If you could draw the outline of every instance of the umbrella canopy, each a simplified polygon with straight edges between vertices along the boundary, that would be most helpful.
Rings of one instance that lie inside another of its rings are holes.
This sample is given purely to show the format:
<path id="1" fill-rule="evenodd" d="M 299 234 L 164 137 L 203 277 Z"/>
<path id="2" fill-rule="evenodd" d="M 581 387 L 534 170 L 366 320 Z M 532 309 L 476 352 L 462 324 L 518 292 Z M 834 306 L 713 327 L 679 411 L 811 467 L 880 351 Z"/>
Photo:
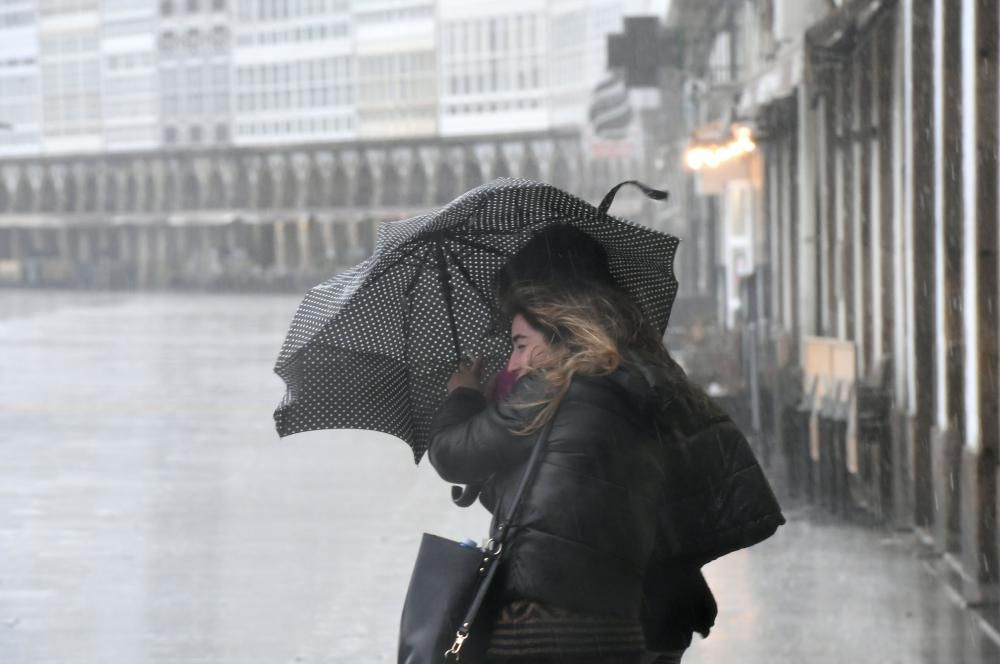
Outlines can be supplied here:
<path id="1" fill-rule="evenodd" d="M 388 433 L 409 443 L 418 462 L 426 448 L 430 420 L 447 394 L 446 382 L 463 357 L 481 357 L 486 375 L 501 368 L 511 350 L 507 335 L 490 334 L 499 311 L 495 291 L 497 276 L 508 261 L 538 233 L 555 225 L 569 224 L 597 240 L 606 251 L 611 275 L 662 332 L 666 326 L 677 287 L 672 265 L 678 242 L 677 238 L 607 214 L 616 186 L 598 208 L 559 189 L 534 181 L 502 178 L 472 190 L 441 209 L 404 221 L 381 225 L 373 254 L 362 263 L 311 289 L 298 309 L 274 369 L 287 385 L 286 395 L 274 414 L 279 436 L 316 429 L 364 429 Z M 642 187 L 648 196 L 663 197 L 662 193 Z"/>

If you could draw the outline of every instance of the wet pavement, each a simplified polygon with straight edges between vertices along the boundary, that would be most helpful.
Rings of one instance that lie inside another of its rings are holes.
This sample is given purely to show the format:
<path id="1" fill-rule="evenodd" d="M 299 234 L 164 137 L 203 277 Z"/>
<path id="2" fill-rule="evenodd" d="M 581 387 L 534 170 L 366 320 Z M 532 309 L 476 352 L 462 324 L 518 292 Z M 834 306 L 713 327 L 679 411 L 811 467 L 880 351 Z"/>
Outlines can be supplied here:
<path id="1" fill-rule="evenodd" d="M 935 575 L 936 561 L 922 553 L 913 535 L 844 524 L 814 508 L 786 504 L 787 523 L 773 538 L 751 549 L 738 552 L 708 565 L 704 571 L 721 609 L 710 638 L 696 641 L 684 659 L 685 664 L 759 663 L 860 664 L 995 664 L 1000 661 L 1000 643 L 986 635 L 974 613 L 958 608 L 955 594 Z"/>
<path id="2" fill-rule="evenodd" d="M 299 298 L 283 296 L 133 295 L 0 291 L 0 664 L 166 663 L 248 664 L 392 662 L 400 608 L 420 534 L 425 530 L 456 538 L 482 536 L 489 520 L 480 508 L 452 508 L 446 487 L 426 464 L 415 468 L 407 447 L 390 437 L 364 432 L 316 432 L 277 440 L 270 415 L 284 389 L 270 369 Z M 706 571 L 722 609 L 711 638 L 694 644 L 685 663 L 760 662 L 847 662 L 976 664 L 1000 662 L 1000 651 L 927 568 L 910 536 L 846 526 L 793 505 L 789 523 L 770 542 L 711 564 Z"/>

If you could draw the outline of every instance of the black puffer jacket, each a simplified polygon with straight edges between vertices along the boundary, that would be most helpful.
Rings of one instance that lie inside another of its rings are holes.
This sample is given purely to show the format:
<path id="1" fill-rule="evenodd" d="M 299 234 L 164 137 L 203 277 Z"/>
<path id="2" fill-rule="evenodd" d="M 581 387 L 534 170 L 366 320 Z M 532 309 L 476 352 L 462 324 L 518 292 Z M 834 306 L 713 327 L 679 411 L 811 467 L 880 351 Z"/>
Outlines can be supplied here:
<path id="1" fill-rule="evenodd" d="M 639 618 L 643 574 L 655 544 L 656 508 L 664 476 L 656 458 L 657 442 L 644 414 L 652 394 L 648 384 L 636 373 L 621 369 L 607 376 L 575 378 L 559 408 L 535 480 L 526 493 L 502 558 L 501 574 L 505 599 L 526 598 L 576 611 Z M 519 380 L 509 398 L 489 405 L 477 390 L 456 389 L 445 402 L 432 427 L 429 458 L 443 479 L 459 483 L 486 482 L 480 498 L 494 515 L 505 515 L 538 435 L 516 435 L 537 412 L 513 404 L 530 402 L 541 395 L 541 380 L 529 377 Z"/>
<path id="2" fill-rule="evenodd" d="M 720 408 L 686 379 L 679 368 L 652 367 L 631 354 L 624 366 L 609 376 L 575 379 L 557 415 L 537 480 L 523 502 L 519 529 L 512 532 L 504 558 L 507 571 L 504 590 L 507 597 L 533 599 L 582 612 L 616 613 L 630 617 L 640 612 L 649 650 L 671 650 L 688 646 L 694 631 L 707 636 L 718 610 L 699 567 L 713 559 L 769 538 L 784 521 L 780 507 L 745 437 Z M 490 512 L 502 514 L 513 496 L 536 437 L 514 435 L 536 412 L 512 404 L 534 400 L 542 391 L 540 380 L 531 377 L 520 380 L 508 399 L 489 405 L 478 390 L 456 389 L 445 402 L 433 423 L 429 456 L 442 478 L 455 483 L 484 484 L 481 500 Z"/>

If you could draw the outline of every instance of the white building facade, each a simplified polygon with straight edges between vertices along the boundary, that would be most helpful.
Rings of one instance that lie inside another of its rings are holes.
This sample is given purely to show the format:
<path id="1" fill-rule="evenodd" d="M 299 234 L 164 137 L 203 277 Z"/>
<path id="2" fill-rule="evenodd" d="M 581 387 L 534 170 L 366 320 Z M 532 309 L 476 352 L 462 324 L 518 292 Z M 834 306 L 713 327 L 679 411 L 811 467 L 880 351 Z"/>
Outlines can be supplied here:
<path id="1" fill-rule="evenodd" d="M 158 53 L 157 29 L 158 25 L 158 0 L 102 0 L 101 65 L 101 110 L 103 141 L 106 150 L 119 151 L 154 148 L 160 145 Z"/>
<path id="2" fill-rule="evenodd" d="M 356 69 L 351 21 L 350 4 L 347 0 L 239 0 L 234 22 L 236 42 L 233 54 L 235 143 L 241 145 L 263 145 L 351 139 L 356 135 L 357 123 L 355 104 Z"/>
<path id="3" fill-rule="evenodd" d="M 438 129 L 439 84 L 437 36 L 437 8 L 434 0 L 369 0 L 354 3 L 355 46 L 358 70 L 357 90 L 358 137 L 366 138 L 420 136 L 435 135 Z"/>
<path id="4" fill-rule="evenodd" d="M 502 3 L 461 0 L 8 0 L 0 9 L 0 155 L 63 154 L 236 145 L 278 145 L 366 139 L 522 133 L 588 126 L 587 112 L 596 84 L 606 75 L 606 35 L 622 29 L 621 17 L 634 5 L 625 0 L 512 0 Z"/>
<path id="5" fill-rule="evenodd" d="M 585 125 L 588 106 L 594 87 L 606 73 L 606 36 L 619 30 L 627 7 L 625 0 L 514 0 L 504 3 L 470 2 L 459 0 L 439 0 L 439 13 L 442 89 L 440 97 L 441 135 L 454 135 L 545 130 L 549 128 Z"/>
<path id="6" fill-rule="evenodd" d="M 29 0 L 15 0 L 0 5 L 0 33 L 3 37 L 0 41 L 0 155 L 25 155 L 38 153 L 41 145 L 41 92 L 38 32 L 38 14 L 35 1 Z"/>
<path id="7" fill-rule="evenodd" d="M 230 144 L 232 135 L 231 82 L 233 52 L 228 0 L 161 0 L 159 11 L 159 65 L 161 146 L 168 148 L 179 146 L 222 145 Z"/>
<path id="8" fill-rule="evenodd" d="M 446 136 L 509 131 L 533 131 L 547 128 L 550 123 L 547 89 L 548 78 L 545 63 L 548 50 L 548 3 L 544 0 L 516 0 L 504 3 L 472 3 L 459 0 L 442 0 L 439 4 L 441 37 L 440 43 L 442 86 L 440 101 L 441 134 Z"/>
<path id="9" fill-rule="evenodd" d="M 37 4 L 39 12 L 38 42 L 41 68 L 42 122 L 41 151 L 47 153 L 99 152 L 103 147 L 101 88 L 101 11 L 100 0 L 40 0 Z"/>

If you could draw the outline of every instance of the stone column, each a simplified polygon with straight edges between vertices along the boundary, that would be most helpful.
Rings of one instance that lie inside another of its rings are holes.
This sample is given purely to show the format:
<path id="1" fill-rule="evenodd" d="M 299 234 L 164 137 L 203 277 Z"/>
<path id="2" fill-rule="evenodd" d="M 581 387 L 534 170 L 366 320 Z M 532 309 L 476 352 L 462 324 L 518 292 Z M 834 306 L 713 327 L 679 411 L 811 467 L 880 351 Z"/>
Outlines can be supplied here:
<path id="1" fill-rule="evenodd" d="M 973 41 L 962 39 L 963 73 L 963 110 L 968 123 L 963 125 L 966 177 L 973 180 L 965 186 L 967 204 L 972 203 L 972 210 L 965 209 L 965 237 L 974 244 L 966 247 L 965 260 L 973 263 L 975 282 L 964 287 L 966 313 L 975 315 L 975 323 L 966 333 L 966 364 L 976 378 L 973 385 L 965 388 L 966 412 L 970 413 L 962 459 L 962 561 L 965 574 L 963 594 L 969 603 L 1000 603 L 1000 574 L 997 547 L 997 473 L 1000 427 L 997 411 L 1000 406 L 1000 351 L 997 327 L 1000 322 L 996 304 L 1000 278 L 997 262 L 998 246 L 997 169 L 998 83 L 998 8 L 995 0 L 963 0 L 963 34 L 973 35 Z"/>
<path id="2" fill-rule="evenodd" d="M 311 162 L 310 156 L 305 153 L 297 152 L 289 156 L 291 171 L 295 179 L 296 196 L 292 203 L 293 208 L 297 211 L 304 209 L 308 206 L 309 175 Z"/>
<path id="3" fill-rule="evenodd" d="M 372 188 L 371 203 L 372 207 L 377 208 L 384 207 L 384 191 L 387 186 L 395 186 L 395 183 L 388 183 L 384 182 L 384 170 L 386 162 L 390 159 L 387 151 L 383 148 L 366 150 L 365 154 L 372 180 Z"/>
<path id="4" fill-rule="evenodd" d="M 284 198 L 286 185 L 285 179 L 286 169 L 286 156 L 283 154 L 271 154 L 262 161 L 262 168 L 267 169 L 272 183 L 272 199 L 270 209 L 283 209 Z"/>
<path id="5" fill-rule="evenodd" d="M 555 147 L 551 138 L 539 139 L 531 141 L 531 150 L 534 155 L 538 165 L 539 176 L 542 181 L 548 183 L 552 183 L 552 166 L 554 159 Z"/>
<path id="6" fill-rule="evenodd" d="M 339 262 L 340 256 L 341 248 L 336 246 L 334 228 L 334 221 L 330 219 L 321 219 L 319 222 L 324 251 L 324 265 L 332 267 L 334 262 Z"/>
<path id="7" fill-rule="evenodd" d="M 496 178 L 495 170 L 498 154 L 498 150 L 496 144 L 491 142 L 483 142 L 474 144 L 472 151 L 477 162 L 484 181 L 490 181 Z"/>
<path id="8" fill-rule="evenodd" d="M 363 223 L 353 219 L 344 219 L 342 222 L 346 231 L 347 245 L 347 250 L 344 254 L 348 261 L 352 263 L 357 262 L 365 253 L 365 249 L 362 245 L 362 240 L 360 231 L 358 227 L 358 223 Z"/>
<path id="9" fill-rule="evenodd" d="M 497 173 L 498 177 L 504 175 L 514 177 L 521 175 L 523 168 L 526 155 L 526 150 L 522 141 L 506 141 L 499 145 L 503 160 L 509 169 L 509 173 Z"/>
<path id="10" fill-rule="evenodd" d="M 249 186 L 248 196 L 246 201 L 234 201 L 234 206 L 252 210 L 259 210 L 261 206 L 260 201 L 261 196 L 258 190 L 261 169 L 267 168 L 266 163 L 262 162 L 260 158 L 255 156 L 248 156 L 243 160 Z"/>
<path id="11" fill-rule="evenodd" d="M 304 215 L 297 215 L 290 218 L 286 230 L 286 246 L 289 250 L 289 256 L 290 270 L 294 273 L 301 273 L 307 271 L 310 260 L 308 246 L 308 217 Z"/>
<path id="12" fill-rule="evenodd" d="M 934 334 L 936 300 L 940 295 L 933 267 L 935 250 L 934 225 L 935 197 L 941 194 L 934 189 L 935 157 L 933 131 L 919 129 L 913 132 L 912 155 L 922 155 L 919 160 L 922 166 L 913 170 L 911 191 L 913 216 L 912 222 L 914 291 L 918 300 L 914 310 L 914 340 L 917 360 L 914 367 L 916 388 L 915 418 L 913 424 L 913 487 L 914 522 L 921 529 L 930 528 L 934 522 L 934 503 L 931 438 L 935 407 L 934 361 Z M 933 127 L 934 92 L 932 78 L 921 72 L 932 72 L 934 68 L 932 49 L 927 47 L 933 40 L 933 11 L 931 3 L 913 3 L 912 49 L 906 56 L 911 59 L 913 125 L 917 128 Z"/>
<path id="13" fill-rule="evenodd" d="M 338 164 L 346 178 L 345 182 L 337 182 L 335 186 L 343 186 L 344 190 L 339 196 L 339 200 L 343 201 L 343 206 L 349 208 L 353 207 L 356 199 L 356 190 L 360 165 L 361 157 L 356 150 L 350 149 L 342 149 L 338 155 Z"/>
<path id="14" fill-rule="evenodd" d="M 387 154 L 387 169 L 391 165 L 391 172 L 395 174 L 395 180 L 388 183 L 383 175 L 381 184 L 382 189 L 381 200 L 384 204 L 388 199 L 394 203 L 393 207 L 405 207 L 408 203 L 408 195 L 412 186 L 413 168 L 416 160 L 413 150 L 409 148 L 394 148 Z M 386 196 L 386 192 L 391 189 L 395 189 L 392 196 Z"/>
<path id="15" fill-rule="evenodd" d="M 289 270 L 289 266 L 287 262 L 287 255 L 285 225 L 284 220 L 274 220 L 271 224 L 273 234 L 274 254 L 274 265 L 275 269 L 278 274 L 286 274 Z"/>
<path id="16" fill-rule="evenodd" d="M 432 200 L 433 194 L 437 188 L 437 173 L 436 164 L 437 154 L 434 148 L 427 146 L 421 146 L 415 150 L 415 157 L 414 172 L 418 167 L 422 169 L 424 176 L 424 189 L 422 193 L 422 197 L 417 204 L 422 207 L 428 206 L 433 204 Z M 410 182 L 411 188 L 415 186 L 413 170 L 411 171 Z"/>
<path id="17" fill-rule="evenodd" d="M 151 264 L 153 251 L 152 250 L 152 228 L 148 226 L 138 226 L 135 230 L 135 261 L 136 285 L 141 289 L 146 289 L 151 286 L 153 270 Z"/>
<path id="18" fill-rule="evenodd" d="M 900 6 L 895 14 L 902 30 L 897 31 L 893 104 L 895 115 L 889 128 L 894 145 L 894 163 L 902 165 L 896 171 L 895 195 L 899 208 L 895 211 L 893 229 L 893 255 L 894 277 L 892 289 L 895 312 L 895 333 L 893 343 L 894 396 L 891 413 L 892 434 L 891 443 L 891 524 L 898 528 L 911 528 L 913 524 L 912 452 L 913 448 L 912 415 L 914 404 L 910 378 L 914 363 L 910 345 L 913 321 L 912 277 L 907 259 L 912 253 L 912 198 L 913 182 L 912 65 L 909 57 L 912 44 L 912 28 L 909 6 Z M 865 312 L 857 311 L 863 317 Z"/>

